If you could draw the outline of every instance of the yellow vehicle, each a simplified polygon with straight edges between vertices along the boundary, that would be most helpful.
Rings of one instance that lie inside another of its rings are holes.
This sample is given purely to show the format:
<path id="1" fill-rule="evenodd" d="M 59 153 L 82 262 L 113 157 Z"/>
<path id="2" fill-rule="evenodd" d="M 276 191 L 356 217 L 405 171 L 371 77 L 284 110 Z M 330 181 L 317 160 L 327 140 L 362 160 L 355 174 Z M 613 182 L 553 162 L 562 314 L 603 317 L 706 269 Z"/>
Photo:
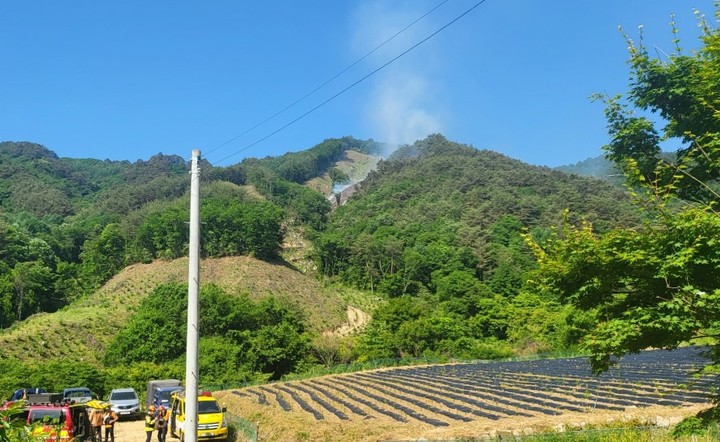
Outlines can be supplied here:
<path id="1" fill-rule="evenodd" d="M 221 408 L 216 398 L 209 392 L 203 391 L 198 394 L 197 441 L 210 441 L 227 440 L 228 434 L 228 427 L 225 415 L 226 410 L 225 406 Z M 179 439 L 184 442 L 187 429 L 185 428 L 186 412 L 186 392 L 177 392 L 172 394 L 170 407 L 169 430 L 171 435 Z"/>

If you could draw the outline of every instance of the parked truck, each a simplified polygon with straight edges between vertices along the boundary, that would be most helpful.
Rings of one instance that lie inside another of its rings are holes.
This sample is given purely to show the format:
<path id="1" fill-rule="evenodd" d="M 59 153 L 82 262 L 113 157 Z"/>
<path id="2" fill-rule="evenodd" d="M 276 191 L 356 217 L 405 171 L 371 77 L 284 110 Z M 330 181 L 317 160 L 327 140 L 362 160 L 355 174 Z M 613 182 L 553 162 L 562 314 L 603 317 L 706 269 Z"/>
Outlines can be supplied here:
<path id="1" fill-rule="evenodd" d="M 198 411 L 196 425 L 196 440 L 201 441 L 219 441 L 226 442 L 228 439 L 228 423 L 226 417 L 226 408 L 221 406 L 215 397 L 208 391 L 199 391 L 197 401 Z M 186 393 L 181 391 L 172 394 L 171 399 L 171 407 L 169 427 L 172 436 L 179 439 L 184 442 L 186 431 L 191 431 L 191 429 L 185 425 L 186 417 Z"/>
<path id="2" fill-rule="evenodd" d="M 60 403 L 64 399 L 62 393 L 49 393 L 44 392 L 40 393 L 27 393 L 26 398 L 27 402 L 31 404 L 47 404 Z"/>
<path id="3" fill-rule="evenodd" d="M 181 381 L 174 379 L 166 379 L 164 380 L 152 380 L 148 382 L 146 397 L 146 408 L 153 404 L 156 408 L 162 405 L 167 409 L 170 405 L 171 394 L 174 392 L 183 390 Z"/>

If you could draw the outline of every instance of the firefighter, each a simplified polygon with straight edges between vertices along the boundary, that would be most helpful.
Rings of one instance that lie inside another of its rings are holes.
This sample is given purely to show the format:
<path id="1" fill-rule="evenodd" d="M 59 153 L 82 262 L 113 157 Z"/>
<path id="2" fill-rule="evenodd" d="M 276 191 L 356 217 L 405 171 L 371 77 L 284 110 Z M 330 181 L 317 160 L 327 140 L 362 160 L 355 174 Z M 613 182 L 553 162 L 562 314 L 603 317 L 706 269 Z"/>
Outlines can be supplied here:
<path id="1" fill-rule="evenodd" d="M 160 405 L 157 411 L 156 423 L 157 437 L 158 442 L 165 442 L 168 428 L 169 412 L 169 408 L 167 411 L 164 406 Z"/>
<path id="2" fill-rule="evenodd" d="M 156 420 L 154 413 L 154 409 L 149 408 L 145 417 L 145 422 L 146 442 L 151 442 L 152 436 L 152 432 L 155 430 Z"/>
<path id="3" fill-rule="evenodd" d="M 103 418 L 103 422 L 105 429 L 105 442 L 114 442 L 114 425 L 118 419 L 118 415 L 112 410 L 110 406 L 106 406 L 104 410 Z"/>

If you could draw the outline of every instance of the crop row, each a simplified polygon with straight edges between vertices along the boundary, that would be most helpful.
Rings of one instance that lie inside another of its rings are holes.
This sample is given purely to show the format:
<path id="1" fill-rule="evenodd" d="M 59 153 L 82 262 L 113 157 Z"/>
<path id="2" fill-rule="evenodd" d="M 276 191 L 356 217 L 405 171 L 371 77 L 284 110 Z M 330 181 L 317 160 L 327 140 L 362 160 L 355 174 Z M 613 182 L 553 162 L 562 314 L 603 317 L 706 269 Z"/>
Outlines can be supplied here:
<path id="1" fill-rule="evenodd" d="M 616 366 L 599 376 L 593 376 L 586 358 L 569 358 L 548 360 L 453 364 L 390 369 L 334 376 L 295 382 L 279 383 L 233 391 L 237 395 L 249 397 L 261 404 L 278 407 L 286 412 L 298 411 L 311 414 L 316 421 L 325 419 L 342 421 L 377 418 L 388 419 L 400 422 L 419 422 L 435 427 L 447 426 L 455 422 L 467 422 L 479 419 L 497 420 L 508 417 L 525 417 L 597 410 L 623 410 L 628 407 L 641 407 L 653 405 L 678 406 L 708 402 L 708 392 L 715 388 L 718 378 L 714 376 L 697 376 L 698 369 L 706 363 L 699 348 L 690 347 L 671 351 L 648 351 L 622 358 Z"/>

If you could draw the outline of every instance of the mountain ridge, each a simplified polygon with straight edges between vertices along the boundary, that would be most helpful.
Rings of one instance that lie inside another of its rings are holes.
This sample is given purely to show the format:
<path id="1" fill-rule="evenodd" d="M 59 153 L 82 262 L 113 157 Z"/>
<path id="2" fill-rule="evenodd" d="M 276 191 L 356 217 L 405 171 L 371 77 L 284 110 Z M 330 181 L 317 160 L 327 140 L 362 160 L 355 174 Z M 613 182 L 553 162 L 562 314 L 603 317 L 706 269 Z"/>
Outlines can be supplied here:
<path id="1" fill-rule="evenodd" d="M 549 238 L 567 222 L 590 221 L 598 231 L 637 222 L 637 214 L 627 209 L 628 194 L 605 183 L 523 163 L 496 152 L 459 144 L 437 134 L 396 150 L 388 159 L 378 160 L 378 143 L 350 138 L 329 139 L 305 151 L 264 159 L 251 159 L 223 168 L 203 166 L 203 284 L 225 280 L 219 287 L 229 294 L 271 295 L 291 304 L 304 321 L 297 360 L 273 376 L 314 364 L 411 357 L 493 358 L 572 345 L 574 337 L 554 325 L 567 320 L 565 311 L 522 292 L 528 274 L 536 263 L 522 236 Z M 182 158 L 161 155 L 133 164 L 88 160 L 64 162 L 46 149 L 28 144 L 29 155 L 3 164 L 45 178 L 44 184 L 51 187 L 56 176 L 88 177 L 89 192 L 66 195 L 73 213 L 24 213 L 0 199 L 0 230 L 7 232 L 8 243 L 0 243 L 0 326 L 14 325 L 0 334 L 4 354 L 30 362 L 32 353 L 54 359 L 63 355 L 66 333 L 82 336 L 76 355 L 101 368 L 103 351 L 138 312 L 134 310 L 161 282 L 184 282 L 188 183 L 187 164 Z M 348 307 L 373 317 L 362 332 L 332 338 L 331 343 L 312 340 L 346 324 Z M 333 210 L 325 195 L 336 185 L 362 179 L 346 203 Z M 70 174 L 43 175 L 45 160 L 73 166 Z M 545 320 L 529 331 L 521 317 L 541 311 Z M 233 337 L 241 349 L 243 336 L 239 330 Z M 227 279 L 246 270 L 252 277 Z"/>

